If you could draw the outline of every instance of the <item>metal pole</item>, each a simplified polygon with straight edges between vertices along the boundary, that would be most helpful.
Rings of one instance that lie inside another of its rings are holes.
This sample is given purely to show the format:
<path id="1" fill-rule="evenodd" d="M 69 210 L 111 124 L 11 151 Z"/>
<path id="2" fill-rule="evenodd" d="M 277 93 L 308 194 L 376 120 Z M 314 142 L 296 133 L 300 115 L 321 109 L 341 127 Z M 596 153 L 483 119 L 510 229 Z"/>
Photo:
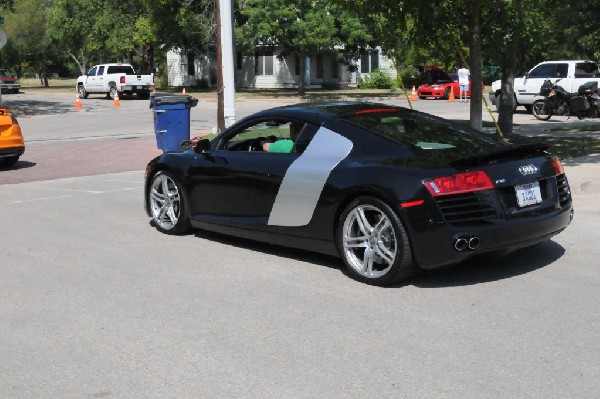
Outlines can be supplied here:
<path id="1" fill-rule="evenodd" d="M 235 123 L 236 119 L 235 100 L 235 73 L 233 37 L 233 25 L 232 21 L 233 17 L 232 4 L 232 0 L 220 0 L 221 33 L 223 85 L 224 95 L 224 109 L 225 127 L 228 127 Z"/>
<path id="2" fill-rule="evenodd" d="M 216 13 L 217 27 L 216 31 L 217 37 L 217 105 L 217 128 L 219 132 L 225 129 L 224 110 L 224 92 L 223 88 L 224 84 L 223 79 L 223 64 L 222 27 L 221 0 L 215 0 L 216 4 Z"/>

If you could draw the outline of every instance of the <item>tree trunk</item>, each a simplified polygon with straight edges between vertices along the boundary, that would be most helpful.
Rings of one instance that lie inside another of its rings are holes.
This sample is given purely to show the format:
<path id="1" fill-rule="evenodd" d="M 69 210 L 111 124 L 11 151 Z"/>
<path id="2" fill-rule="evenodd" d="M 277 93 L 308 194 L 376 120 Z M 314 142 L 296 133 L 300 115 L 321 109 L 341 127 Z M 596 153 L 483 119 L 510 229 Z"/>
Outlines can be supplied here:
<path id="1" fill-rule="evenodd" d="M 481 13 L 478 0 L 470 0 L 469 25 L 469 39 L 471 75 L 471 90 L 470 113 L 470 126 L 475 129 L 482 130 L 482 63 L 481 32 Z"/>
<path id="2" fill-rule="evenodd" d="M 298 90 L 300 96 L 304 96 L 306 91 L 305 86 L 306 63 L 305 57 L 307 57 L 303 54 L 298 54 L 300 61 L 299 81 Z"/>
<path id="3" fill-rule="evenodd" d="M 518 0 L 515 4 L 516 10 L 516 18 L 510 26 L 511 31 L 507 37 L 508 38 L 507 49 L 503 61 L 502 69 L 503 71 L 501 79 L 501 93 L 497 99 L 499 115 L 498 120 L 498 124 L 503 136 L 508 139 L 513 133 L 513 117 L 516 106 L 516 100 L 514 92 L 514 80 L 518 61 L 522 52 L 522 48 L 520 38 L 520 32 L 523 32 L 523 4 L 522 0 Z"/>
<path id="4" fill-rule="evenodd" d="M 503 61 L 501 83 L 501 93 L 497 99 L 499 115 L 498 120 L 498 124 L 502 133 L 505 138 L 509 138 L 513 132 L 513 116 L 516 103 L 514 92 L 514 78 L 517 61 L 517 57 L 514 51 L 514 46 L 509 46 Z"/>

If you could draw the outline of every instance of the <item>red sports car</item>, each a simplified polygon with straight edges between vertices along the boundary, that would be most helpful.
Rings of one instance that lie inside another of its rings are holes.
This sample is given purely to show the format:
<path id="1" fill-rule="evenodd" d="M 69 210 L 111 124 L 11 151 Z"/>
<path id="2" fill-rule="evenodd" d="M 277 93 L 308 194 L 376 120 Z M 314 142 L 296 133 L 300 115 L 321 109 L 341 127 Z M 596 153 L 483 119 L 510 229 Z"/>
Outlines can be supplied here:
<path id="1" fill-rule="evenodd" d="M 453 79 L 447 72 L 436 66 L 429 66 L 425 68 L 428 83 L 422 85 L 418 87 L 417 93 L 420 99 L 425 99 L 429 97 L 449 99 L 450 95 L 450 91 L 453 90 L 455 98 L 458 98 L 460 94 L 460 90 L 457 76 L 455 74 Z M 471 92 L 471 83 L 469 83 L 469 89 L 467 94 L 470 98 Z"/>

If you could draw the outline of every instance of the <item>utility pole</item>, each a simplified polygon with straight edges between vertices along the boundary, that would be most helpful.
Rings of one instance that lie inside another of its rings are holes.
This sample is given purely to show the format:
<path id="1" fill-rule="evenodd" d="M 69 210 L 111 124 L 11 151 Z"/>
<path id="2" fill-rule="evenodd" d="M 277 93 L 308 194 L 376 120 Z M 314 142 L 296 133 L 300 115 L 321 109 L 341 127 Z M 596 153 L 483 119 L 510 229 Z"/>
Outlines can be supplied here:
<path id="1" fill-rule="evenodd" d="M 217 114 L 218 128 L 221 131 L 235 123 L 235 90 L 233 46 L 232 0 L 215 0 L 217 25 L 217 79 L 218 101 L 218 110 Z"/>

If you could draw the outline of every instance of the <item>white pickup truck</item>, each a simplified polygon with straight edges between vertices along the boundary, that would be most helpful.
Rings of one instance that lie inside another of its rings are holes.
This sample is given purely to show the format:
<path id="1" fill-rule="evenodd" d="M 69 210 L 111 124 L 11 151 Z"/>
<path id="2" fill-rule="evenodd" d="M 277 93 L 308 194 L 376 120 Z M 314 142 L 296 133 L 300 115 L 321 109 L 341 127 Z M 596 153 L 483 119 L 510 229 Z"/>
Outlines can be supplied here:
<path id="1" fill-rule="evenodd" d="M 87 98 L 90 93 L 104 93 L 109 97 L 114 99 L 118 90 L 119 95 L 126 95 L 137 94 L 140 99 L 148 99 L 151 91 L 154 85 L 154 74 L 145 75 L 137 74 L 134 69 L 130 64 L 123 64 L 112 63 L 108 64 L 102 64 L 93 66 L 86 75 L 77 78 L 76 88 L 81 99 Z"/>
<path id="2" fill-rule="evenodd" d="M 579 87 L 583 84 L 592 81 L 600 82 L 600 72 L 598 66 L 595 61 L 579 60 L 562 60 L 560 61 L 548 61 L 540 63 L 533 68 L 524 76 L 514 80 L 514 89 L 517 105 L 524 106 L 530 113 L 532 104 L 537 100 L 544 99 L 539 94 L 541 86 L 545 80 L 549 79 L 554 83 L 560 79 L 558 85 L 562 87 L 570 93 L 577 92 Z M 492 90 L 489 95 L 491 102 L 497 106 L 496 98 L 500 95 L 501 85 L 501 81 L 497 80 L 492 83 Z"/>

